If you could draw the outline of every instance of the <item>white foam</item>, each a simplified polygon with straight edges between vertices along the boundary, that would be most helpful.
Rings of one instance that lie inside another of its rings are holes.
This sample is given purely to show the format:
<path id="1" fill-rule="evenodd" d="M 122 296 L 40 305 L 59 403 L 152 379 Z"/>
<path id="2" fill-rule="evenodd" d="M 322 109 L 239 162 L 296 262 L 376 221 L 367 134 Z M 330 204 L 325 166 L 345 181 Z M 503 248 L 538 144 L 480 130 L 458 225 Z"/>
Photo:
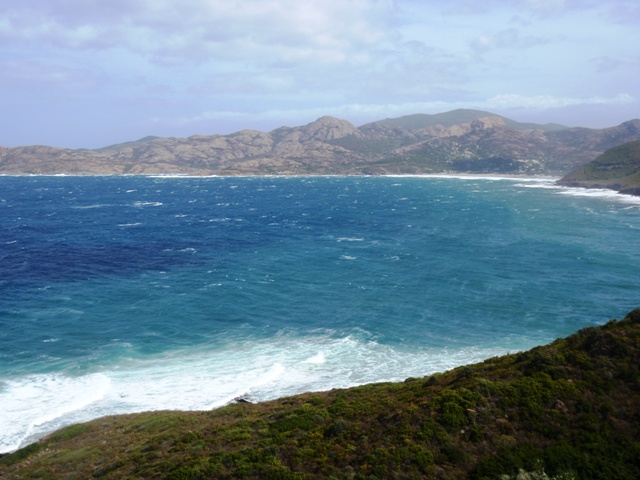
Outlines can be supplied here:
<path id="1" fill-rule="evenodd" d="M 417 351 L 402 351 L 372 341 L 351 336 L 340 338 L 331 337 L 331 332 L 319 332 L 313 336 L 298 338 L 284 332 L 270 340 L 241 343 L 221 349 L 207 349 L 178 352 L 140 359 L 122 359 L 120 364 L 100 372 L 78 377 L 55 375 L 35 375 L 6 380 L 0 391 L 0 452 L 11 451 L 65 425 L 85 421 L 105 415 L 169 409 L 180 410 L 206 410 L 222 406 L 241 396 L 262 401 L 309 391 L 321 391 L 383 381 L 400 381 L 411 376 L 423 376 L 504 353 L 505 348 L 457 350 L 425 349 Z"/>
<path id="2" fill-rule="evenodd" d="M 640 197 L 621 193 L 610 189 L 570 187 L 559 185 L 552 181 L 545 182 L 528 184 L 516 184 L 515 186 L 530 188 L 539 188 L 552 189 L 556 190 L 559 195 L 596 198 L 611 200 L 618 202 L 630 203 L 636 205 L 640 205 Z"/>
<path id="3" fill-rule="evenodd" d="M 112 207 L 116 205 L 108 204 L 95 204 L 93 205 L 77 206 L 73 206 L 70 208 L 75 209 L 94 209 Z"/>
<path id="4" fill-rule="evenodd" d="M 0 452 L 10 451 L 19 447 L 22 441 L 32 436 L 61 427 L 57 420 L 73 412 L 84 410 L 91 404 L 103 398 L 109 389 L 110 378 L 101 373 L 97 373 L 79 377 L 70 377 L 59 375 L 33 375 L 6 381 L 0 393 L 0 441 Z"/>
<path id="5" fill-rule="evenodd" d="M 306 359 L 303 363 L 317 364 L 321 364 L 325 363 L 326 359 L 323 352 L 320 352 L 315 355 Z"/>
<path id="6" fill-rule="evenodd" d="M 608 189 L 591 189 L 583 188 L 563 187 L 558 193 L 562 195 L 566 195 L 582 197 L 600 198 L 605 199 L 625 202 L 626 203 L 640 204 L 640 197 L 636 196 L 618 193 L 617 191 Z"/>
<path id="7" fill-rule="evenodd" d="M 133 206 L 137 208 L 143 208 L 141 207 L 151 206 L 156 207 L 161 206 L 164 204 L 161 202 L 157 202 L 141 201 L 137 201 L 133 203 Z"/>
<path id="8" fill-rule="evenodd" d="M 500 181 L 504 180 L 515 181 L 513 180 L 528 182 L 548 182 L 557 180 L 557 178 L 543 177 L 528 177 L 515 175 L 511 176 L 507 175 L 481 174 L 465 174 L 461 173 L 455 174 L 446 174 L 399 174 L 385 175 L 386 177 L 395 178 L 442 178 L 451 179 L 474 180 L 479 180 Z"/>

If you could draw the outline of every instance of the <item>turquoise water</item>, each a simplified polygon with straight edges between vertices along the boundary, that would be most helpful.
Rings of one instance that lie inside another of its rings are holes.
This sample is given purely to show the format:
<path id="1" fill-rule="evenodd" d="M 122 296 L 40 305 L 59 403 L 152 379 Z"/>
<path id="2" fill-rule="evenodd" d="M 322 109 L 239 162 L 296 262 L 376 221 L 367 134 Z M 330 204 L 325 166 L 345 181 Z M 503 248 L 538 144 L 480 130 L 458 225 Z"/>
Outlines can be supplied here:
<path id="1" fill-rule="evenodd" d="M 640 304 L 640 199 L 603 192 L 553 187 L 551 181 L 524 179 L 414 177 L 198 178 L 104 177 L 0 177 L 0 452 L 9 451 L 63 425 L 108 414 L 160 409 L 211 409 L 243 396 L 258 401 L 297 393 L 426 375 L 499 354 L 526 349 L 622 315 Z"/>

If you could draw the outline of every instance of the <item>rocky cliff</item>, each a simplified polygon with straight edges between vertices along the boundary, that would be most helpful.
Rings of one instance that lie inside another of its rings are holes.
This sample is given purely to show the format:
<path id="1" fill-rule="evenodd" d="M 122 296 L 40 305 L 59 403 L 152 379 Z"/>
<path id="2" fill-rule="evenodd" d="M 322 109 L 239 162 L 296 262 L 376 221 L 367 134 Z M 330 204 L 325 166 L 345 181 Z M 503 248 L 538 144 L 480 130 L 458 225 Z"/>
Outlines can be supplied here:
<path id="1" fill-rule="evenodd" d="M 325 116 L 307 125 L 296 127 L 282 127 L 270 132 L 246 130 L 228 135 L 196 135 L 186 138 L 164 138 L 152 137 L 94 150 L 76 150 L 39 146 L 0 148 L 0 174 L 102 174 L 279 175 L 322 174 L 412 174 L 453 172 L 519 174 L 563 174 L 591 160 L 611 147 L 640 138 L 640 120 L 632 120 L 615 127 L 603 129 L 569 128 L 556 125 L 523 124 L 491 113 L 473 110 L 458 110 L 436 115 L 412 115 L 370 123 L 357 128 L 347 121 Z"/>

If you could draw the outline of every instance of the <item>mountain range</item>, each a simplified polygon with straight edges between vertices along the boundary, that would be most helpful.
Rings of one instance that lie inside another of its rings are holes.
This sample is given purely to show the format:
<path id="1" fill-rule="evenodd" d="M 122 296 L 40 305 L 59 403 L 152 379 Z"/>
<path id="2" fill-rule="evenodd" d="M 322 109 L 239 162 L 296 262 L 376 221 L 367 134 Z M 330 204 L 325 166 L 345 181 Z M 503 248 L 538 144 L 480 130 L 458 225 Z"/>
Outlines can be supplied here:
<path id="1" fill-rule="evenodd" d="M 592 160 L 607 150 L 624 143 L 640 139 L 640 119 L 634 119 L 613 127 L 600 129 L 572 128 L 556 124 L 540 124 L 522 123 L 488 112 L 476 110 L 456 110 L 434 115 L 418 114 L 380 120 L 357 127 L 345 120 L 326 116 L 304 126 L 279 128 L 268 132 L 244 130 L 228 135 L 195 135 L 185 138 L 146 137 L 139 140 L 92 150 L 60 148 L 45 146 L 0 147 L 0 174 L 19 175 L 42 174 L 97 175 L 153 174 L 214 175 L 364 175 L 452 173 L 490 173 L 518 175 L 563 175 Z"/>

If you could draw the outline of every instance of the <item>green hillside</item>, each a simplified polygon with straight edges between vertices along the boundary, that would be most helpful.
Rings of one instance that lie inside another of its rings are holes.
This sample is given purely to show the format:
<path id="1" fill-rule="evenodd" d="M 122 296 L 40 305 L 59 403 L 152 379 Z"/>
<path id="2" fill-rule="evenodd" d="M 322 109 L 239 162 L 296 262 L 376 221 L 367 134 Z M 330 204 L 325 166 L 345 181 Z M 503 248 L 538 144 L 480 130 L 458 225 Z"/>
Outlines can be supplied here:
<path id="1" fill-rule="evenodd" d="M 640 141 L 633 141 L 618 146 L 608 150 L 592 161 L 580 167 L 563 177 L 558 183 L 562 185 L 595 188 L 608 188 L 635 195 L 640 195 Z"/>
<path id="2" fill-rule="evenodd" d="M 311 393 L 259 404 L 239 403 L 209 412 L 160 412 L 108 417 L 69 427 L 0 460 L 0 478 L 83 479 L 209 479 L 253 478 L 258 479 L 378 479 L 397 478 L 486 479 L 515 478 L 522 468 L 521 478 L 640 479 L 640 309 L 635 309 L 620 322 L 613 320 L 601 327 L 589 327 L 549 345 L 460 368 L 426 378 L 411 378 L 402 383 L 383 383 L 321 393 Z"/>

